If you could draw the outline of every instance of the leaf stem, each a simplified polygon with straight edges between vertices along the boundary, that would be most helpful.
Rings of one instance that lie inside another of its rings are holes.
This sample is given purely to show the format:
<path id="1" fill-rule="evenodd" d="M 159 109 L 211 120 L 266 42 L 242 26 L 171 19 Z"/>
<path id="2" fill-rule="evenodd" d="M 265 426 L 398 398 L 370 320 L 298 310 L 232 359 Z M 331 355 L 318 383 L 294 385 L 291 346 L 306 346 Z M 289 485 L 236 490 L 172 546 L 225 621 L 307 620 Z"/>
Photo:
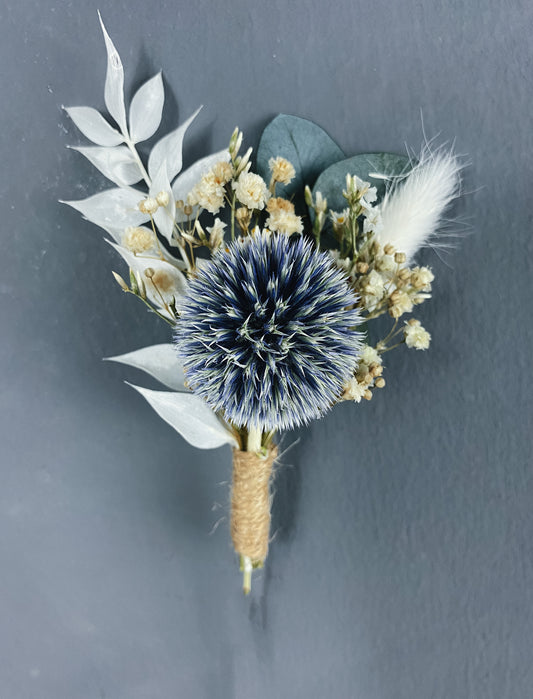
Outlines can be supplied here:
<path id="1" fill-rule="evenodd" d="M 123 134 L 126 144 L 133 156 L 138 166 L 144 180 L 149 189 L 151 186 L 151 180 L 144 166 L 135 146 L 131 140 L 128 133 Z"/>

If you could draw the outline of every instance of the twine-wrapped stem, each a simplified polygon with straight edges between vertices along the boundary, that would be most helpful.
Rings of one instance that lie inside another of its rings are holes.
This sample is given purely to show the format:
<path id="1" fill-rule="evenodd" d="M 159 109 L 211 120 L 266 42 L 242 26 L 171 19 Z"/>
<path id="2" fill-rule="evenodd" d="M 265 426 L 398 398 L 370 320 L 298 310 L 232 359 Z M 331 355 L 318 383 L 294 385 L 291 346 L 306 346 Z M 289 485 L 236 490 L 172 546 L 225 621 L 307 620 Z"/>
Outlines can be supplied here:
<path id="1" fill-rule="evenodd" d="M 235 550 L 240 555 L 243 574 L 243 590 L 246 595 L 251 589 L 252 568 L 261 566 L 266 558 L 268 549 L 270 525 L 270 495 L 269 486 L 273 463 L 277 453 L 276 446 L 261 450 L 261 432 L 257 430 L 249 430 L 246 451 L 233 450 L 233 474 L 231 504 L 231 534 Z"/>

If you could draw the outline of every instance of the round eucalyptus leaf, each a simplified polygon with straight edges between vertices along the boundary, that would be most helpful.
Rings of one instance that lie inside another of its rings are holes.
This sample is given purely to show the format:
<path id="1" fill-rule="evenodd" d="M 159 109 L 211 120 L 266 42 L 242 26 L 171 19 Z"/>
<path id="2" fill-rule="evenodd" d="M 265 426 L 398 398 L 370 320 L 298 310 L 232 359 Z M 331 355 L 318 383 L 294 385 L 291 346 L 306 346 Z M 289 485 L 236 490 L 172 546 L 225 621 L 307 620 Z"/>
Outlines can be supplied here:
<path id="1" fill-rule="evenodd" d="M 387 184 L 392 178 L 407 174 L 412 166 L 412 162 L 407 156 L 388 153 L 367 153 L 354 156 L 331 165 L 320 174 L 313 188 L 313 195 L 319 192 L 327 198 L 328 208 L 334 211 L 341 211 L 348 205 L 342 193 L 346 186 L 346 174 L 356 175 L 361 179 L 369 183 L 377 188 L 378 201 L 380 201 L 385 193 Z"/>
<path id="2" fill-rule="evenodd" d="M 271 176 L 269 165 L 270 158 L 281 156 L 290 161 L 296 170 L 295 178 L 287 185 L 277 185 L 276 195 L 292 200 L 298 214 L 307 214 L 303 193 L 306 184 L 312 187 L 321 172 L 344 157 L 344 153 L 328 134 L 320 127 L 309 120 L 289 115 L 280 114 L 267 125 L 261 137 L 257 153 L 257 171 L 268 184 Z"/>

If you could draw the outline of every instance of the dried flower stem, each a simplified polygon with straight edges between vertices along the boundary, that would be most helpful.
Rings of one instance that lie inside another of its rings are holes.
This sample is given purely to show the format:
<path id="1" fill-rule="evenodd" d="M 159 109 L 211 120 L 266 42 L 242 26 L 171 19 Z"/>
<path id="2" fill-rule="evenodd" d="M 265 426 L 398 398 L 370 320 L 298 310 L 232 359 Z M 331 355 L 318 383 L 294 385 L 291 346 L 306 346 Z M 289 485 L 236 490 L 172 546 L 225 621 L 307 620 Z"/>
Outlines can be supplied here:
<path id="1" fill-rule="evenodd" d="M 243 590 L 244 594 L 249 594 L 251 590 L 251 584 L 253 565 L 250 556 L 242 556 L 243 580 Z M 254 453 L 258 453 L 261 448 L 261 440 L 262 434 L 260 429 L 256 428 L 251 428 L 248 432 L 246 451 Z"/>

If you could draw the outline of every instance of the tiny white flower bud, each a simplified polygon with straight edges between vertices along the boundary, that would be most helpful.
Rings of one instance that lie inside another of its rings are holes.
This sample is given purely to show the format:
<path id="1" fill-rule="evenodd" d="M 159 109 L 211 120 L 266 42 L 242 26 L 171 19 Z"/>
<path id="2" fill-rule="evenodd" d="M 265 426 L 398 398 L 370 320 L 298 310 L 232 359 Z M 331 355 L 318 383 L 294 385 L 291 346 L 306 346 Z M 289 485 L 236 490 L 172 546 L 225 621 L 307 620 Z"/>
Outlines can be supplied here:
<path id="1" fill-rule="evenodd" d="M 156 197 L 157 203 L 161 206 L 165 207 L 169 204 L 170 198 L 169 193 L 166 191 L 160 191 L 157 195 Z"/>
<path id="2" fill-rule="evenodd" d="M 159 207 L 159 204 L 157 200 L 151 197 L 149 197 L 139 202 L 139 209 L 142 213 L 151 214 L 155 213 Z"/>
<path id="3" fill-rule="evenodd" d="M 117 273 L 113 271 L 112 272 L 112 273 L 116 281 L 122 289 L 122 290 L 126 292 L 130 290 L 128 286 L 122 277 Z"/>

